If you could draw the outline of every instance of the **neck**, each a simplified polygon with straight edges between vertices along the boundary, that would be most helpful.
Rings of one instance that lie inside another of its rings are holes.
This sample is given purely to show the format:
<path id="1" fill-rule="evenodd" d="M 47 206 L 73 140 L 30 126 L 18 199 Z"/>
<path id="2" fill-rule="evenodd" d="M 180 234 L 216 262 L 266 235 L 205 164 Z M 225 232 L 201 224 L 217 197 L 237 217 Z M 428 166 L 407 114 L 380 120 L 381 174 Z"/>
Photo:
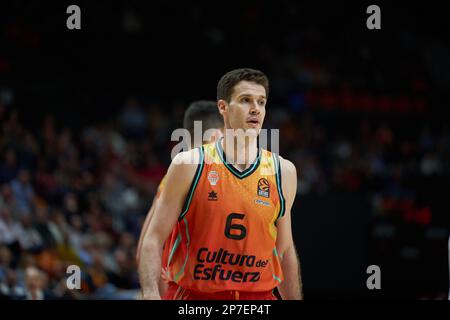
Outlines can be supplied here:
<path id="1" fill-rule="evenodd" d="M 225 135 L 220 143 L 222 143 L 222 147 L 226 155 L 227 161 L 238 169 L 242 171 L 248 168 L 255 160 L 258 155 L 257 138 L 256 136 L 251 136 L 239 137 L 235 135 Z"/>

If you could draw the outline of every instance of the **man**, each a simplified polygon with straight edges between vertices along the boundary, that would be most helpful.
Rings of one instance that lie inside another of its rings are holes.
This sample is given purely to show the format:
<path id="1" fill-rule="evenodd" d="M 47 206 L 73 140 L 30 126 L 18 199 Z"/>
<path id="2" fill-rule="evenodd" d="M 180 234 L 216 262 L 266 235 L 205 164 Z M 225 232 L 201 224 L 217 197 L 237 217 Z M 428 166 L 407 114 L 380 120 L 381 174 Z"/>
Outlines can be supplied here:
<path id="1" fill-rule="evenodd" d="M 251 69 L 238 69 L 229 72 L 220 79 L 217 89 L 218 107 L 223 117 L 226 135 L 215 143 L 178 154 L 173 160 L 166 176 L 166 185 L 156 205 L 155 213 L 143 242 L 142 256 L 139 268 L 143 299 L 162 299 L 157 285 L 160 274 L 162 245 L 174 226 L 179 232 L 169 257 L 168 270 L 172 280 L 164 299 L 243 299 L 274 300 L 272 290 L 277 287 L 283 299 L 302 299 L 299 264 L 291 233 L 291 209 L 296 193 L 297 176 L 295 167 L 291 162 L 258 147 L 257 138 L 265 117 L 268 92 L 268 79 L 262 72 Z M 243 140 L 239 136 L 242 132 L 246 133 Z"/>
<path id="2" fill-rule="evenodd" d="M 49 291 L 45 289 L 46 285 L 46 274 L 37 268 L 30 266 L 25 269 L 25 288 L 26 286 L 25 299 L 28 300 L 51 300 L 55 299 L 54 294 Z"/>
<path id="3" fill-rule="evenodd" d="M 201 121 L 201 127 L 203 131 L 211 130 L 211 134 L 206 141 L 200 140 L 200 143 L 213 142 L 218 138 L 222 136 L 223 121 L 221 116 L 217 109 L 216 101 L 199 100 L 191 103 L 184 113 L 183 126 L 190 134 L 190 139 L 189 146 L 192 150 L 193 147 L 199 147 L 194 139 L 194 121 Z M 142 242 L 154 213 L 157 199 L 159 198 L 165 184 L 165 179 L 164 177 L 159 186 L 151 207 L 146 217 L 142 228 L 137 247 L 136 256 L 137 265 L 139 264 L 142 250 Z M 176 241 L 177 235 L 176 229 L 172 234 L 168 237 L 164 247 L 162 268 L 163 268 L 161 275 L 163 277 L 160 282 L 160 291 L 165 291 L 166 287 L 165 283 L 169 280 L 165 276 L 165 270 L 172 245 Z"/>

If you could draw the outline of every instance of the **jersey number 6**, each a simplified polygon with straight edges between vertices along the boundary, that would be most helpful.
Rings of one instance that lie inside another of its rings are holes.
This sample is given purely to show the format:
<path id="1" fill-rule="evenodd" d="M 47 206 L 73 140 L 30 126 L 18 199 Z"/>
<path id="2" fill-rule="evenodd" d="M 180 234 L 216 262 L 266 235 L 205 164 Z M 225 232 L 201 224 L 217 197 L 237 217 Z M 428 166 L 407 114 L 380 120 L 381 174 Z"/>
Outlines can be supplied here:
<path id="1" fill-rule="evenodd" d="M 242 240 L 246 235 L 247 231 L 244 225 L 239 224 L 235 223 L 233 225 L 233 219 L 236 219 L 243 220 L 245 216 L 244 214 L 234 213 L 230 213 L 232 214 L 229 214 L 226 221 L 225 232 L 225 236 L 228 238 L 235 240 Z M 231 233 L 231 230 L 235 230 L 239 232 L 237 233 Z"/>

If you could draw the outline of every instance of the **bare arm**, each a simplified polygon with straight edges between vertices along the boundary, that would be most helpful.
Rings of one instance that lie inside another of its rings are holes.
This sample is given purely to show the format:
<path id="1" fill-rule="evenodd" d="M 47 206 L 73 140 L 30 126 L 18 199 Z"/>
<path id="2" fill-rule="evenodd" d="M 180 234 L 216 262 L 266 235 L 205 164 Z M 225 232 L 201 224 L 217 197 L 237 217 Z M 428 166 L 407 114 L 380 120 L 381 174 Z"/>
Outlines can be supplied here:
<path id="1" fill-rule="evenodd" d="M 136 262 L 139 266 L 141 253 L 143 239 L 145 234 L 148 229 L 150 222 L 155 210 L 157 197 L 155 197 L 144 221 L 143 225 L 138 242 L 137 246 L 136 255 Z"/>
<path id="2" fill-rule="evenodd" d="M 140 235 L 137 247 L 136 254 L 136 264 L 139 265 L 141 256 L 143 239 L 148 231 L 148 228 L 156 207 L 156 201 L 160 198 L 156 195 L 149 210 L 144 222 Z M 165 270 L 161 268 L 161 278 L 159 282 L 159 292 L 162 297 L 165 293 L 168 287 L 167 283 L 169 283 L 167 279 L 163 277 L 164 275 Z"/>
<path id="3" fill-rule="evenodd" d="M 174 159 L 168 170 L 166 177 L 166 184 L 156 204 L 155 210 L 152 218 L 143 238 L 140 260 L 138 267 L 143 299 L 161 299 L 158 287 L 161 273 L 161 257 L 163 244 L 169 235 L 178 218 L 197 168 L 197 164 L 194 164 L 191 158 L 197 163 L 199 157 L 198 150 L 196 149 L 178 154 Z"/>
<path id="4" fill-rule="evenodd" d="M 281 163 L 282 181 L 283 192 L 286 202 L 285 215 L 277 221 L 278 230 L 277 243 L 277 250 L 280 255 L 284 277 L 284 281 L 280 285 L 278 289 L 283 299 L 288 300 L 298 300 L 303 299 L 300 266 L 298 255 L 293 241 L 291 221 L 291 210 L 296 195 L 297 187 L 297 179 L 296 168 L 290 161 L 280 158 Z"/>

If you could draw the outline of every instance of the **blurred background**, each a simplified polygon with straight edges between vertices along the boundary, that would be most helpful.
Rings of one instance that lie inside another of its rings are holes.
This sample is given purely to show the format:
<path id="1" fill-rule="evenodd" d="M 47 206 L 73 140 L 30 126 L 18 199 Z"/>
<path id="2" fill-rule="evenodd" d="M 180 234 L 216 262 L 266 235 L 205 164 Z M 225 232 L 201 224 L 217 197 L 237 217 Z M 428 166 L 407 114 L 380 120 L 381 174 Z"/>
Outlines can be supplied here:
<path id="1" fill-rule="evenodd" d="M 140 229 L 157 187 L 170 162 L 171 131 L 182 126 L 183 111 L 195 99 L 215 99 L 218 78 L 233 68 L 250 67 L 264 71 L 272 82 L 264 128 L 280 128 L 280 153 L 298 167 L 298 192 L 293 211 L 293 232 L 301 260 L 305 299 L 447 299 L 449 287 L 448 241 L 450 226 L 448 199 L 450 187 L 450 135 L 449 126 L 450 78 L 449 21 L 441 5 L 365 3 L 355 4 L 282 1 L 268 3 L 260 1 L 215 3 L 189 2 L 177 4 L 165 1 L 125 1 L 113 4 L 107 1 L 40 2 L 19 0 L 0 3 L 0 299 L 133 299 L 140 288 L 134 257 Z M 76 264 L 82 268 L 82 290 L 66 290 L 66 266 Z M 73 3 L 81 7 L 81 30 L 66 29 L 66 8 Z M 377 4 L 381 7 L 381 30 L 366 29 L 367 6 Z M 372 263 L 381 267 L 381 290 L 366 289 L 367 268 Z"/>

